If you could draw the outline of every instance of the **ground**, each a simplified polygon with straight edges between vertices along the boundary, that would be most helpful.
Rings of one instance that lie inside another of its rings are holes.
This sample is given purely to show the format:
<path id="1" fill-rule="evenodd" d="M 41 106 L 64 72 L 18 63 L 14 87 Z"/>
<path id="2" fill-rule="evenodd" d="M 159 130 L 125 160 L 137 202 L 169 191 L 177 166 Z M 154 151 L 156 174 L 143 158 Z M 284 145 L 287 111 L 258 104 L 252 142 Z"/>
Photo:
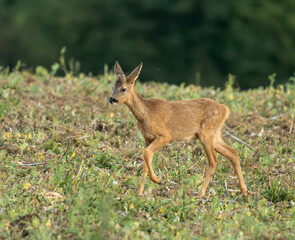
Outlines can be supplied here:
<path id="1" fill-rule="evenodd" d="M 181 100 L 208 97 L 226 105 L 231 109 L 231 113 L 222 131 L 225 141 L 238 151 L 246 184 L 250 193 L 247 199 L 240 194 L 237 178 L 233 168 L 228 160 L 218 155 L 219 162 L 214 176 L 203 199 L 197 199 L 197 194 L 204 180 L 207 160 L 199 142 L 194 141 L 169 144 L 155 154 L 153 163 L 155 172 L 164 181 L 161 186 L 147 180 L 143 197 L 137 196 L 142 167 L 144 142 L 136 128 L 136 121 L 126 106 L 122 105 L 111 106 L 106 101 L 111 94 L 115 76 L 106 69 L 103 75 L 96 77 L 81 75 L 76 76 L 56 77 L 41 69 L 35 75 L 26 70 L 9 72 L 4 69 L 0 75 L 0 239 L 16 239 L 25 237 L 29 239 L 295 239 L 295 153 L 295 85 L 291 80 L 289 84 L 274 87 L 273 83 L 267 88 L 244 91 L 233 88 L 233 77 L 229 75 L 229 81 L 223 89 L 203 88 L 196 86 L 179 86 L 156 83 L 136 83 L 136 90 L 146 98 L 161 98 L 171 100 Z M 249 146 L 233 139 L 232 135 L 248 144 Z"/>

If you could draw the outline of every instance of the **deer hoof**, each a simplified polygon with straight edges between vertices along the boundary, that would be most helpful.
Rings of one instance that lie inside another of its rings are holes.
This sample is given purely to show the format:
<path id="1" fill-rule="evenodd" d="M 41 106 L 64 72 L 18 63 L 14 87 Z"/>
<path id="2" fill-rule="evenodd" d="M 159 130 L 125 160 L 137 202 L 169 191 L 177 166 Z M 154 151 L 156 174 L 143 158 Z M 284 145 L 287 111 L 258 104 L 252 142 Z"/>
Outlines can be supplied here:
<path id="1" fill-rule="evenodd" d="M 203 193 L 199 192 L 197 196 L 197 198 L 201 198 L 200 199 L 204 197 L 206 195 Z"/>
<path id="2" fill-rule="evenodd" d="M 150 179 L 154 182 L 154 183 L 161 184 L 161 179 L 160 179 L 156 177 Z"/>

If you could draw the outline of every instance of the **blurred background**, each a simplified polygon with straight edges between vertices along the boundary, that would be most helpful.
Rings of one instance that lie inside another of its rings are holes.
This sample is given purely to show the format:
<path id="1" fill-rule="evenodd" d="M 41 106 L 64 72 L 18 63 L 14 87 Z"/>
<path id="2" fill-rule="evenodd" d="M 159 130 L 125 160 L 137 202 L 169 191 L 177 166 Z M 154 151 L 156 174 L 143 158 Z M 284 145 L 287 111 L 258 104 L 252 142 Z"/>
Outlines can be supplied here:
<path id="1" fill-rule="evenodd" d="M 205 86 L 224 86 L 230 73 L 236 76 L 236 86 L 245 89 L 269 85 L 268 74 L 277 73 L 276 83 L 284 83 L 292 76 L 295 70 L 295 0 L 246 0 L 242 1 L 222 0 L 185 0 L 179 1 L 171 0 L 58 0 L 0 0 L 0 65 L 14 67 L 19 59 L 26 64 L 26 67 L 34 69 L 39 65 L 50 68 L 52 64 L 59 61 L 60 52 L 63 46 L 67 47 L 66 59 L 79 60 L 81 65 L 80 72 L 98 74 L 103 72 L 106 63 L 112 68 L 116 59 L 119 61 L 124 71 L 129 72 L 141 62 L 145 64 L 141 76 L 141 81 L 155 81 L 179 84 L 183 82 Z"/>

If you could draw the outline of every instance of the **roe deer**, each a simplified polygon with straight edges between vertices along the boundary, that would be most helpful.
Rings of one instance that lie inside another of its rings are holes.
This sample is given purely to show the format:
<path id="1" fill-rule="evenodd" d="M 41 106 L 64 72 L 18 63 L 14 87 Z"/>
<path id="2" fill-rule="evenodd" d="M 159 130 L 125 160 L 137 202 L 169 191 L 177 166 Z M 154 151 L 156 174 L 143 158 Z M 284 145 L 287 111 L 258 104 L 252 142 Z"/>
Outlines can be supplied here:
<path id="1" fill-rule="evenodd" d="M 161 181 L 155 174 L 152 167 L 152 159 L 154 152 L 170 142 L 180 141 L 194 139 L 199 139 L 205 151 L 208 161 L 208 168 L 204 182 L 200 191 L 197 197 L 203 197 L 217 165 L 217 157 L 215 151 L 228 158 L 231 162 L 237 174 L 241 192 L 247 197 L 247 188 L 244 181 L 237 152 L 223 141 L 221 135 L 221 128 L 229 113 L 228 107 L 206 98 L 192 100 L 178 101 L 171 101 L 156 99 L 145 99 L 138 94 L 134 89 L 134 84 L 139 75 L 143 65 L 142 63 L 127 76 L 123 72 L 117 60 L 114 68 L 117 79 L 112 94 L 108 101 L 110 104 L 123 103 L 127 105 L 137 120 L 137 126 L 142 135 L 145 140 L 146 146 L 143 156 L 144 156 L 143 173 L 138 195 L 142 195 L 147 172 L 149 172 L 150 179 L 154 182 L 159 184 Z"/>

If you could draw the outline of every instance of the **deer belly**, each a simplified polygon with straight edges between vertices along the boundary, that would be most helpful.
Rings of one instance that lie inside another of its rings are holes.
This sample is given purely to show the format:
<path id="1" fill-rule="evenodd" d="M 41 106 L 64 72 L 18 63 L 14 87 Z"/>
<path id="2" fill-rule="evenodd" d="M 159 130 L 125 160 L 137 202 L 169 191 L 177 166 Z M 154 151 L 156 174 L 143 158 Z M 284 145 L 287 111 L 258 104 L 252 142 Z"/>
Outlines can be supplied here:
<path id="1" fill-rule="evenodd" d="M 182 141 L 193 140 L 197 139 L 197 134 L 191 131 L 187 132 L 183 132 L 175 131 L 172 135 L 173 142 L 174 141 Z"/>

